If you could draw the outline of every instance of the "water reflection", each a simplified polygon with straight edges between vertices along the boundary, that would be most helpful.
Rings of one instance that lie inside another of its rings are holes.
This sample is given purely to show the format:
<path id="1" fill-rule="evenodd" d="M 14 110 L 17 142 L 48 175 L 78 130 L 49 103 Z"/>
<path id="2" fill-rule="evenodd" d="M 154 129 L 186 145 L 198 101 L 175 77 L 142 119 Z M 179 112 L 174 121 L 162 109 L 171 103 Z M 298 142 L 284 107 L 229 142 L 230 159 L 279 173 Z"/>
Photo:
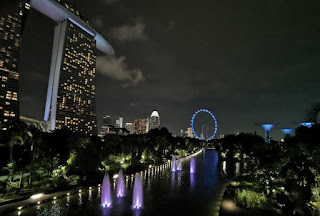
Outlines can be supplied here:
<path id="1" fill-rule="evenodd" d="M 172 188 L 174 188 L 175 184 L 175 172 L 172 172 L 171 174 L 171 178 Z"/>
<path id="2" fill-rule="evenodd" d="M 228 162 L 217 163 L 219 160 L 217 153 L 209 150 L 205 153 L 194 156 L 197 167 L 196 174 L 190 174 L 189 169 L 190 160 L 182 160 L 182 171 L 174 173 L 170 172 L 170 165 L 152 168 L 147 172 L 142 173 L 142 176 L 145 201 L 145 208 L 133 211 L 131 207 L 132 203 L 133 176 L 126 177 L 125 182 L 127 196 L 120 198 L 116 198 L 116 192 L 112 193 L 114 204 L 111 208 L 102 208 L 100 204 L 101 191 L 101 187 L 95 188 L 91 190 L 85 190 L 80 193 L 76 193 L 72 195 L 57 199 L 55 205 L 52 201 L 47 203 L 41 203 L 41 207 L 38 211 L 36 207 L 23 209 L 23 216 L 56 216 L 54 215 L 69 216 L 73 215 L 80 216 L 102 216 L 125 215 L 131 216 L 150 215 L 154 216 L 167 215 L 178 215 L 173 213 L 179 209 L 179 215 L 213 215 L 211 206 L 214 205 L 219 187 L 219 178 L 218 163 L 222 170 L 223 164 L 227 173 L 228 169 Z M 13 214 L 16 216 L 17 212 Z"/>
<path id="3" fill-rule="evenodd" d="M 81 206 L 82 206 L 83 202 L 82 200 L 82 196 L 80 192 L 78 198 L 78 205 Z"/>
<path id="4" fill-rule="evenodd" d="M 195 184 L 195 173 L 190 173 L 190 189 L 192 190 L 194 188 Z"/>

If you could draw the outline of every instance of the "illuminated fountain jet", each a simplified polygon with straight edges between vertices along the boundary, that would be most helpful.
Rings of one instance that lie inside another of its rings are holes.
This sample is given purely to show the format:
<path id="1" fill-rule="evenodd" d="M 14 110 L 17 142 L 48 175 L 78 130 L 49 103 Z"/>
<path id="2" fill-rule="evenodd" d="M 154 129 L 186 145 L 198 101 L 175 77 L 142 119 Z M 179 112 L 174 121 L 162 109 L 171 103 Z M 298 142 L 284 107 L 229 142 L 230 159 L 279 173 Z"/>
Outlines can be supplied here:
<path id="1" fill-rule="evenodd" d="M 181 171 L 182 169 L 181 164 L 181 160 L 179 155 L 176 161 L 176 169 L 177 171 Z"/>
<path id="2" fill-rule="evenodd" d="M 121 169 L 120 169 L 118 177 L 117 184 L 116 192 L 117 197 L 121 197 L 125 196 L 125 186 L 124 182 L 123 173 Z"/>
<path id="3" fill-rule="evenodd" d="M 270 134 L 270 130 L 275 126 L 272 124 L 262 124 L 264 125 L 260 125 L 264 128 L 265 132 L 265 139 L 267 143 L 270 143 L 271 139 Z"/>
<path id="4" fill-rule="evenodd" d="M 135 176 L 133 192 L 133 197 L 132 208 L 134 209 L 138 209 L 143 208 L 143 190 L 140 175 L 137 173 Z"/>
<path id="5" fill-rule="evenodd" d="M 191 158 L 190 163 L 190 173 L 193 174 L 196 172 L 195 159 L 193 158 Z"/>
<path id="6" fill-rule="evenodd" d="M 101 201 L 101 203 L 103 207 L 107 207 L 107 208 L 111 207 L 112 200 L 111 199 L 111 185 L 109 175 L 105 175 L 102 183 Z"/>
<path id="7" fill-rule="evenodd" d="M 171 172 L 176 172 L 176 159 L 174 155 L 172 157 L 172 163 Z"/>

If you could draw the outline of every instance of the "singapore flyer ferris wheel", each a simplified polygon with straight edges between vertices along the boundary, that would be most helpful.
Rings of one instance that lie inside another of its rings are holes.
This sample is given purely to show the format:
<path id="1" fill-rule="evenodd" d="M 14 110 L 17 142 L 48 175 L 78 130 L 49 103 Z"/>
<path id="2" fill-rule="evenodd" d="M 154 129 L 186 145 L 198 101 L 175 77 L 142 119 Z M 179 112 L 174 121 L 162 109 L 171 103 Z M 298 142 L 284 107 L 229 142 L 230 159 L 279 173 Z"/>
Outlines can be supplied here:
<path id="1" fill-rule="evenodd" d="M 198 114 L 202 112 L 207 113 L 211 116 L 214 124 L 214 131 L 212 135 L 208 138 L 205 140 L 210 140 L 214 139 L 215 135 L 216 136 L 218 124 L 217 125 L 217 121 L 215 117 L 212 112 L 206 109 L 200 109 L 196 111 L 193 115 L 191 119 L 191 125 L 192 131 L 195 137 L 195 138 L 199 139 L 203 139 L 204 138 L 200 138 L 195 131 L 194 126 L 194 122 Z"/>

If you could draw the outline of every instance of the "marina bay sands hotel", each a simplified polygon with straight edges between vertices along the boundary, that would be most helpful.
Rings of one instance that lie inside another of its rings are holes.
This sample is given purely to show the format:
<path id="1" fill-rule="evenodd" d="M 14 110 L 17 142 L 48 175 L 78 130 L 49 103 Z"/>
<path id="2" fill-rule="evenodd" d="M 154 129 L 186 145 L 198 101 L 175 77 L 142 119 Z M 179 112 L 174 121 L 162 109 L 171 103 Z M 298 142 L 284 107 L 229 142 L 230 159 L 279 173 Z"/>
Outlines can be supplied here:
<path id="1" fill-rule="evenodd" d="M 108 55 L 113 55 L 114 51 L 111 46 L 101 34 L 86 21 L 81 18 L 79 12 L 73 9 L 71 5 L 65 4 L 57 0 L 32 0 L 30 1 L 24 1 L 19 4 L 15 13 L 0 17 L 0 130 L 8 130 L 13 121 L 19 119 L 19 69 L 20 47 L 24 22 L 27 16 L 29 9 L 33 8 L 57 22 L 54 32 L 54 36 L 49 79 L 48 84 L 46 104 L 45 107 L 44 120 L 50 122 L 50 130 L 66 128 L 70 130 L 90 135 L 97 135 L 97 125 L 95 101 L 96 49 L 97 49 Z"/>

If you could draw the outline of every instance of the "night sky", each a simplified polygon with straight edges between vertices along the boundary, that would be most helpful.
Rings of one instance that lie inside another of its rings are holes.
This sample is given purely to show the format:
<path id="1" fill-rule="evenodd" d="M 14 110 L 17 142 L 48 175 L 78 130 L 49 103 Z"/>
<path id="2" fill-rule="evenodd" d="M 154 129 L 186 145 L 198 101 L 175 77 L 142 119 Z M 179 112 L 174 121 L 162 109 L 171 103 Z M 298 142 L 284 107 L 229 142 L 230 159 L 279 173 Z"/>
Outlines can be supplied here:
<path id="1" fill-rule="evenodd" d="M 219 126 L 218 134 L 241 132 L 257 132 L 262 135 L 262 130 L 254 124 L 269 122 L 278 124 L 271 134 L 275 138 L 283 138 L 278 128 L 298 126 L 292 123 L 305 121 L 305 110 L 314 103 L 320 102 L 320 1 L 270 0 L 192 0 L 163 0 L 159 1 L 143 0 L 73 0 L 72 2 L 85 18 L 95 26 L 108 40 L 113 46 L 116 52 L 116 57 L 106 57 L 99 53 L 97 61 L 96 98 L 99 128 L 103 114 L 123 116 L 128 123 L 134 119 L 149 116 L 153 109 L 157 109 L 161 117 L 161 123 L 171 131 L 177 132 L 188 127 L 193 112 L 200 108 L 210 109 L 217 118 Z M 20 97 L 21 101 L 21 114 L 32 117 L 43 118 L 50 64 L 53 34 L 55 23 L 38 12 L 31 10 L 25 28 L 22 48 Z"/>

